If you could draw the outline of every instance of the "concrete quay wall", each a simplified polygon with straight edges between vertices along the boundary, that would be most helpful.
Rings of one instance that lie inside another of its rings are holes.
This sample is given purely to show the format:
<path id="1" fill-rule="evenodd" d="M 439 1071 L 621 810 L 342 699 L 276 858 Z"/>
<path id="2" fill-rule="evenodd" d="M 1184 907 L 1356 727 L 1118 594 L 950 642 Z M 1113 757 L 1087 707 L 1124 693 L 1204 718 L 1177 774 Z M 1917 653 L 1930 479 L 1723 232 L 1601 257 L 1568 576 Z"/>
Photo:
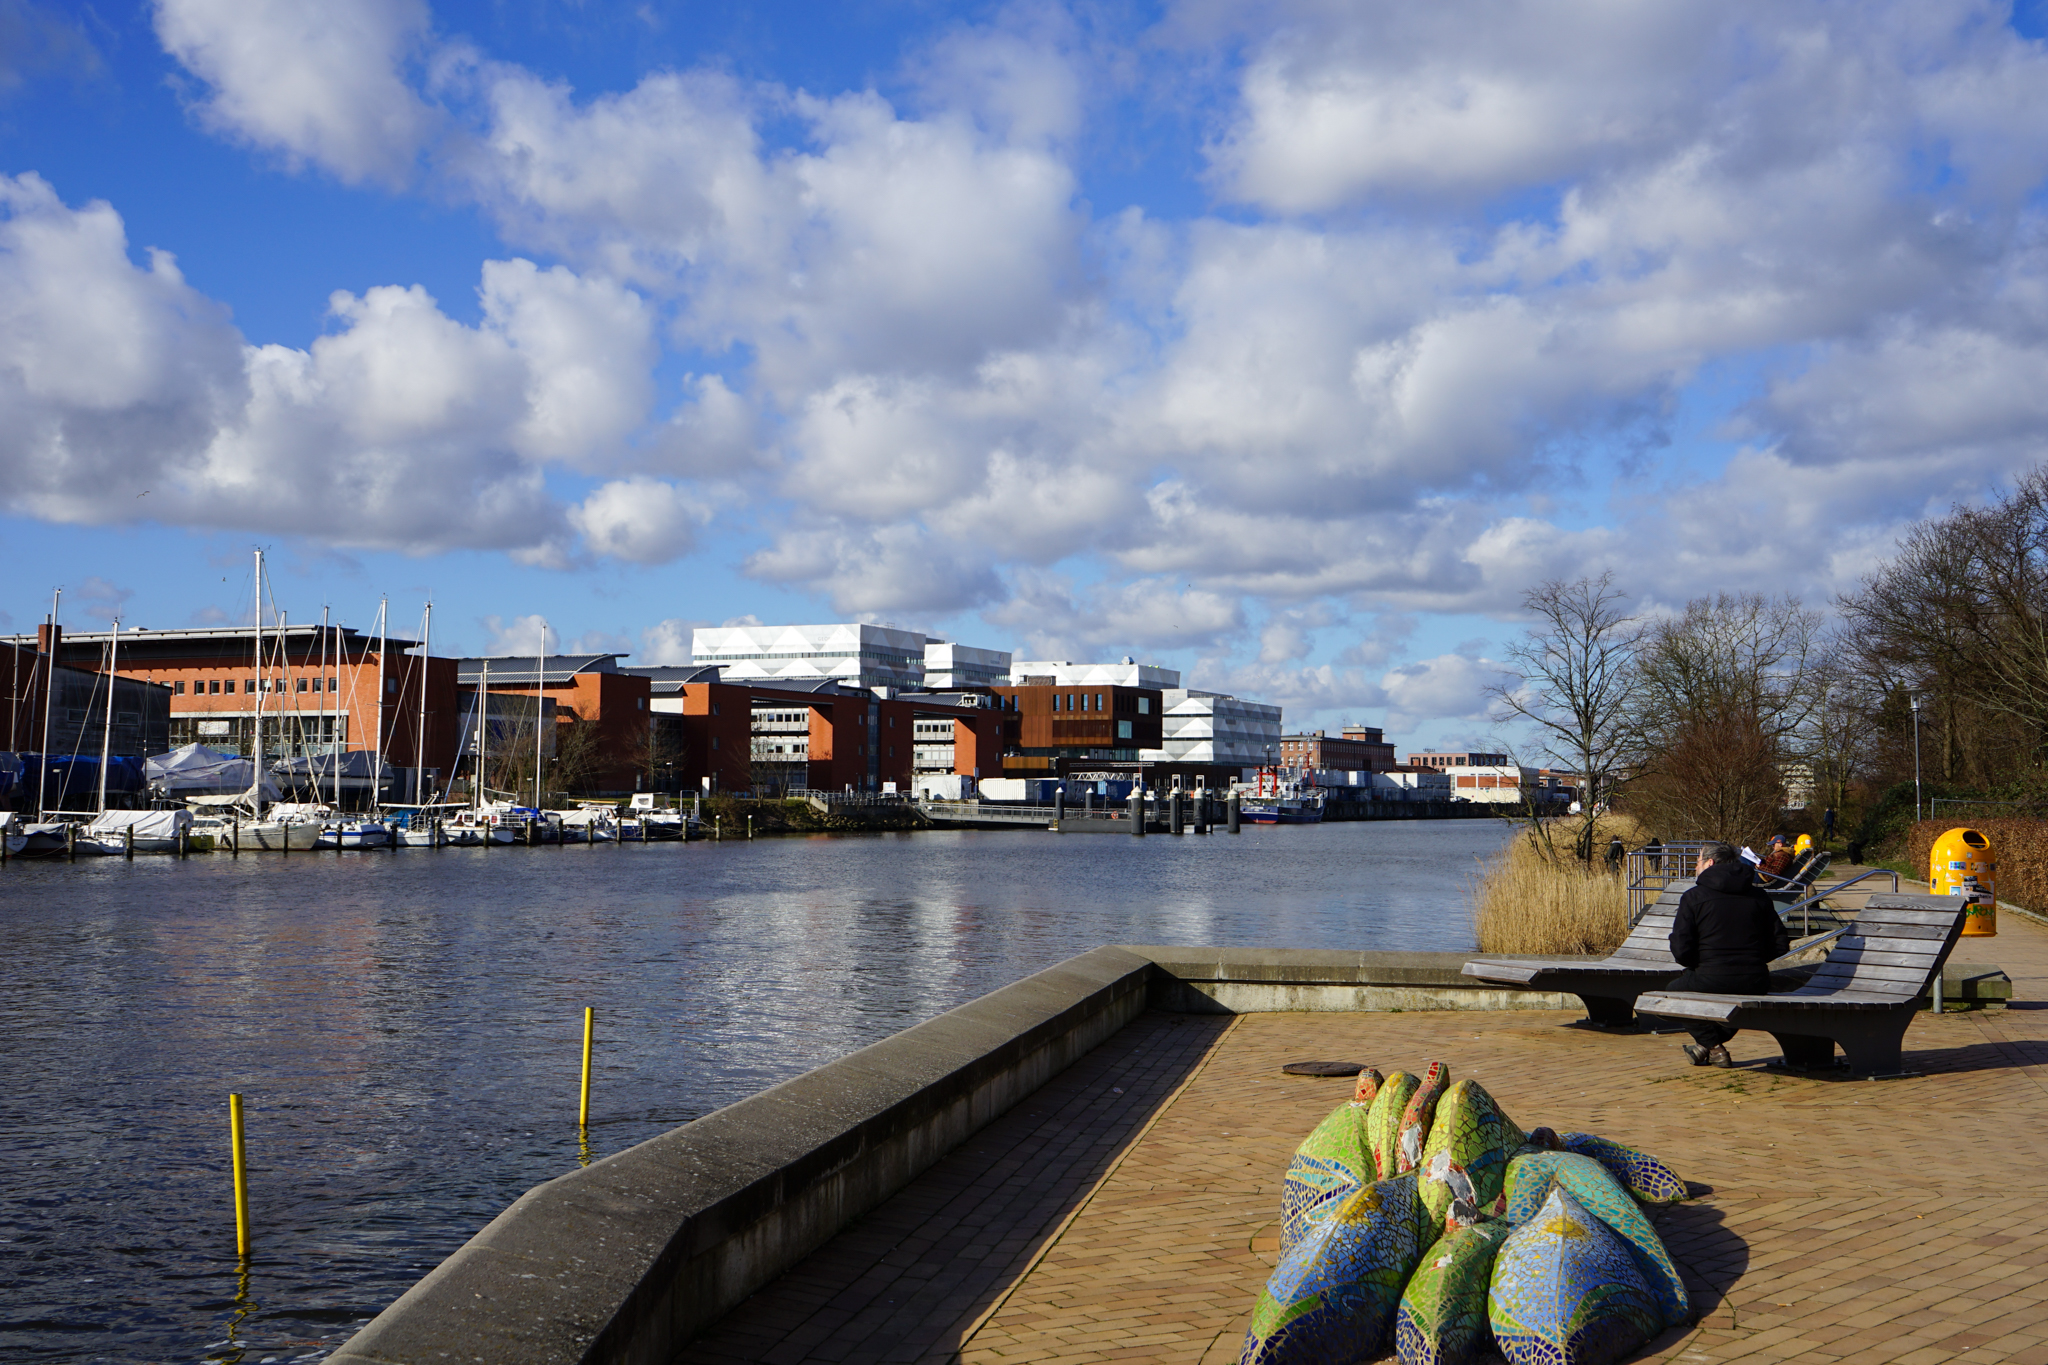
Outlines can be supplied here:
<path id="1" fill-rule="evenodd" d="M 1149 1007 L 1187 1012 L 1576 1007 L 1576 998 L 1484 987 L 1458 975 L 1467 955 L 1105 946 L 1073 958 L 868 1047 L 529 1191 L 329 1357 L 330 1365 L 435 1365 L 481 1359 L 500 1365 L 668 1361 L 691 1336 L 776 1277 Z"/>

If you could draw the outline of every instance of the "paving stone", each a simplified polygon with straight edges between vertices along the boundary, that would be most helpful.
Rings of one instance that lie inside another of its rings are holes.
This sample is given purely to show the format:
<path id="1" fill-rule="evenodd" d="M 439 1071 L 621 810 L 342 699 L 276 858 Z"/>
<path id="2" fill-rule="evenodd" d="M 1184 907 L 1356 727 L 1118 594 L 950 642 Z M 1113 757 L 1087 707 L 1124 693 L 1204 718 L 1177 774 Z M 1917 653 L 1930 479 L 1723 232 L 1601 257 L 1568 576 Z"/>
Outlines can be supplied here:
<path id="1" fill-rule="evenodd" d="M 1735 1072 L 1687 1066 L 1674 1036 L 1612 1035 L 1563 1027 L 1573 1015 L 1532 1012 L 1247 1015 L 1237 1019 L 1147 1014 L 699 1338 L 681 1357 L 695 1365 L 777 1359 L 822 1339 L 857 1347 L 859 1359 L 1001 1365 L 1147 1360 L 1225 1364 L 1237 1358 L 1252 1302 L 1274 1263 L 1281 1178 L 1296 1143 L 1346 1094 L 1343 1082 L 1282 1076 L 1279 1065 L 1305 1055 L 1340 1055 L 1417 1072 L 1433 1058 L 1486 1085 L 1518 1124 L 1593 1131 L 1657 1154 L 1713 1193 L 1653 1215 L 1701 1313 L 1700 1326 L 1668 1333 L 1638 1358 L 1696 1365 L 1810 1359 L 1836 1365 L 2048 1365 L 2048 1202 L 2034 1173 L 2048 1163 L 2048 930 L 2005 916 L 1997 940 L 1970 945 L 1974 960 L 1994 960 L 2015 982 L 2012 1009 L 1916 1019 L 1905 1044 L 1916 1078 L 1879 1082 L 1773 1074 L 1760 1065 L 1778 1051 L 1767 1033 L 1738 1036 Z M 822 1338 L 810 1320 L 837 1310 Z"/>

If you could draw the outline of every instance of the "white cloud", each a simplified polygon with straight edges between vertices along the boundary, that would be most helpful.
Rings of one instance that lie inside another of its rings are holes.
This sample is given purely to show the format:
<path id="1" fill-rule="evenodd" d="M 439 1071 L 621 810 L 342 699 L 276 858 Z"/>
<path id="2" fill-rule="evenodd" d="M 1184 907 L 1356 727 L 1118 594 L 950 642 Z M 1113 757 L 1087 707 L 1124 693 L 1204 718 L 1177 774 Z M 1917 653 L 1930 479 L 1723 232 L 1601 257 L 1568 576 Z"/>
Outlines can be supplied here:
<path id="1" fill-rule="evenodd" d="M 711 622 L 679 617 L 666 619 L 642 630 L 635 660 L 637 664 L 675 666 L 692 664 L 692 631 L 699 626 L 708 626 Z"/>
<path id="2" fill-rule="evenodd" d="M 1480 720 L 1487 716 L 1491 704 L 1485 688 L 1506 678 L 1506 669 L 1495 661 L 1458 654 L 1446 654 L 1394 668 L 1379 683 L 1385 698 L 1388 728 L 1395 731 L 1407 730 L 1427 720 Z"/>
<path id="3" fill-rule="evenodd" d="M 197 111 L 208 126 L 261 148 L 284 153 L 293 163 L 315 163 L 347 181 L 403 182 L 415 156 L 434 130 L 437 116 L 404 80 L 401 66 L 425 44 L 429 18 L 424 0 L 156 0 L 155 28 L 164 48 L 211 87 Z"/>
<path id="4" fill-rule="evenodd" d="M 709 511 L 672 483 L 641 477 L 605 483 L 569 512 L 569 521 L 583 537 L 585 545 L 595 553 L 642 564 L 660 564 L 681 557 L 690 551 L 697 528 L 708 518 Z"/>
<path id="5" fill-rule="evenodd" d="M 561 637 L 538 613 L 508 618 L 495 614 L 477 618 L 477 624 L 486 632 L 486 642 L 480 653 L 489 656 L 516 656 L 530 658 L 538 656 L 542 651 L 559 652 L 562 645 Z"/>

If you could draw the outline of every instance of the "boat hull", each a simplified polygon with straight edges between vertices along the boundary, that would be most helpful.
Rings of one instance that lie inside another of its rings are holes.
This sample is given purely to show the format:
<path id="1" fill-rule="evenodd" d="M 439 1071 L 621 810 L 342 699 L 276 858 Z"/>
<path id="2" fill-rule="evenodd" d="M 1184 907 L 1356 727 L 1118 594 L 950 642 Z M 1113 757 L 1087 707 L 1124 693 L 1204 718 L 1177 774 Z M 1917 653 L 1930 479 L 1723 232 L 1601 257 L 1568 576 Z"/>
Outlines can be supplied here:
<path id="1" fill-rule="evenodd" d="M 379 822 L 350 822 L 325 828 L 320 833 L 318 847 L 325 849 L 362 849 L 388 846 L 391 839 L 390 831 Z"/>

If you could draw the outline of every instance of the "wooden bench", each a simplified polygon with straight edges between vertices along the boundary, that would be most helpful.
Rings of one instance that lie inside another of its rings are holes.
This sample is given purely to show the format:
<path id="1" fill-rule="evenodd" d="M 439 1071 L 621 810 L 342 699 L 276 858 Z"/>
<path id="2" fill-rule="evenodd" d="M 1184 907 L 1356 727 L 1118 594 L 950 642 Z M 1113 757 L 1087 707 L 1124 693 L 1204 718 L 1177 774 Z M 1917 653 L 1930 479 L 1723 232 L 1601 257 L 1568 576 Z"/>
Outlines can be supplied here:
<path id="1" fill-rule="evenodd" d="M 1959 939 L 1966 905 L 1961 898 L 1893 894 L 1873 896 L 1804 985 L 1788 993 L 1759 996 L 1647 991 L 1634 1004 L 1644 1014 L 1689 1021 L 1702 1020 L 1769 1032 L 1780 1044 L 1786 1066 L 1813 1069 L 1834 1066 L 1834 1046 L 1839 1043 L 1850 1067 L 1879 1074 L 1900 1072 L 1903 1037 L 1919 1004 Z"/>
<path id="2" fill-rule="evenodd" d="M 1794 870 L 1791 876 L 1784 878 L 1773 877 L 1758 872 L 1757 882 L 1772 899 L 1782 907 L 1788 907 L 1811 894 L 1815 883 L 1831 864 L 1831 854 L 1824 851 L 1816 851 Z"/>
<path id="3" fill-rule="evenodd" d="M 1690 878 L 1670 883 L 1646 910 L 1623 944 L 1605 959 L 1536 959 L 1484 958 L 1466 962 L 1461 973 L 1474 979 L 1533 990 L 1578 994 L 1586 1007 L 1590 1023 L 1604 1027 L 1623 1027 L 1633 1022 L 1638 995 L 1666 985 L 1684 969 L 1671 956 L 1669 941 L 1679 897 L 1695 883 Z"/>

